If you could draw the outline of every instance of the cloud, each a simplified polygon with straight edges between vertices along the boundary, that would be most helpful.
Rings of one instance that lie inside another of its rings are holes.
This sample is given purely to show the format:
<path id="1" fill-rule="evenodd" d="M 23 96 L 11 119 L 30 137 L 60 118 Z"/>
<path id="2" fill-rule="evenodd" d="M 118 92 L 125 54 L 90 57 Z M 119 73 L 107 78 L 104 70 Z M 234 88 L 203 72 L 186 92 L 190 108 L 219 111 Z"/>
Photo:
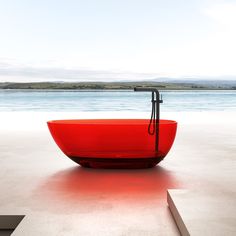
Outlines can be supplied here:
<path id="1" fill-rule="evenodd" d="M 0 82 L 26 82 L 49 81 L 113 81 L 136 80 L 149 80 L 157 77 L 157 74 L 147 73 L 139 73 L 119 71 L 106 71 L 102 70 L 82 69 L 70 69 L 59 67 L 40 67 L 21 65 L 12 64 L 7 61 L 0 61 Z"/>

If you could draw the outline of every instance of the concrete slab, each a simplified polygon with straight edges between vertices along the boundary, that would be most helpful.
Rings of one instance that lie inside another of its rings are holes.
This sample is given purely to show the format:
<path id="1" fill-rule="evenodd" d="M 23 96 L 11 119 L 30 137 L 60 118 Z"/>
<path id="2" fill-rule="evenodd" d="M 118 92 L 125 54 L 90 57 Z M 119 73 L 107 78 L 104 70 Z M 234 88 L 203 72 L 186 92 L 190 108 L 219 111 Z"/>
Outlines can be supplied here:
<path id="1" fill-rule="evenodd" d="M 21 221 L 23 220 L 24 216 L 22 215 L 0 215 L 0 236 L 10 236 L 14 231 Z"/>
<path id="2" fill-rule="evenodd" d="M 222 192 L 211 192 L 185 190 L 168 190 L 167 200 L 171 211 L 173 216 L 180 231 L 183 236 L 196 235 L 204 235 L 209 236 L 213 235 L 220 236 L 225 235 L 230 236 L 236 235 L 236 215 L 235 194 L 230 194 Z"/>
<path id="3" fill-rule="evenodd" d="M 25 215 L 0 215 L 0 229 L 15 229 L 22 220 L 23 220 L 24 216 Z"/>

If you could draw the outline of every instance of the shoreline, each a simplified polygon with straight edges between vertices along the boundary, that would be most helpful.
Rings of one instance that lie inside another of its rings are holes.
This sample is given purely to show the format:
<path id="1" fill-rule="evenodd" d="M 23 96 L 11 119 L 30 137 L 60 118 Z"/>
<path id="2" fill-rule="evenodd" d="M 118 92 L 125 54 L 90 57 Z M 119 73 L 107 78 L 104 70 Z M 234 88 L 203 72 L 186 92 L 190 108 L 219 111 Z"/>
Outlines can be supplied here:
<path id="1" fill-rule="evenodd" d="M 162 90 L 205 90 L 209 90 L 213 89 L 218 90 L 227 90 L 229 89 L 236 90 L 236 80 L 228 81 L 229 80 L 221 81 L 217 81 L 211 80 L 213 81 L 204 80 L 200 81 L 188 80 L 184 81 L 180 80 L 181 81 L 136 81 L 132 82 L 128 81 L 124 82 L 81 82 L 19 82 L 21 83 L 13 82 L 0 82 L 0 89 L 51 89 L 56 90 L 60 89 L 71 90 L 84 90 L 88 89 L 95 90 L 99 89 L 102 90 L 121 90 L 119 89 L 126 90 L 132 89 L 135 87 L 156 87 Z"/>
<path id="2" fill-rule="evenodd" d="M 32 89 L 31 87 L 30 89 L 24 88 L 4 88 L 6 89 L 0 88 L 0 91 L 14 91 L 33 92 L 42 92 L 46 91 L 55 92 L 110 92 L 108 91 L 113 92 L 123 92 L 132 91 L 133 93 L 134 88 L 120 89 L 60 89 L 44 88 L 46 89 L 38 88 Z M 195 89 L 184 89 L 186 88 L 180 89 L 182 88 L 176 89 L 167 89 L 159 88 L 157 85 L 156 87 L 159 91 L 170 92 L 179 92 L 184 91 L 189 92 L 193 91 L 196 92 L 214 91 L 229 91 L 236 92 L 236 89 L 228 88 L 223 88 L 219 89 L 215 88 Z"/>

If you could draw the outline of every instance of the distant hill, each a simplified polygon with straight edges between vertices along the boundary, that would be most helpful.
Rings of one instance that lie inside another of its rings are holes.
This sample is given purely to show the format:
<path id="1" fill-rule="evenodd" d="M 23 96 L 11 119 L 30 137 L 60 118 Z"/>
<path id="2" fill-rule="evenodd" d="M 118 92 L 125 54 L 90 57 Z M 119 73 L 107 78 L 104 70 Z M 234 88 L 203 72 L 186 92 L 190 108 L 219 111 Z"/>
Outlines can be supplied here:
<path id="1" fill-rule="evenodd" d="M 132 89 L 136 86 L 149 87 L 156 87 L 162 90 L 226 90 L 224 89 L 236 90 L 236 80 L 222 80 L 218 81 L 208 80 L 170 80 L 163 82 L 152 81 L 132 82 L 42 82 L 26 83 L 22 83 L 6 82 L 0 83 L 0 89 L 54 89 L 75 90 L 98 89 L 117 90 L 120 89 Z"/>

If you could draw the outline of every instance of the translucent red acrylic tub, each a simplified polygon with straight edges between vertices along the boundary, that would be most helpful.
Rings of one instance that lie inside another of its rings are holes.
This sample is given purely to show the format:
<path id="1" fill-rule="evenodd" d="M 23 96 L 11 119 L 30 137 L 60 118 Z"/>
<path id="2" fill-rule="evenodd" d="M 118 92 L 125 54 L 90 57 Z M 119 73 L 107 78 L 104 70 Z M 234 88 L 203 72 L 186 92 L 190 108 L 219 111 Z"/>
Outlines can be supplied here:
<path id="1" fill-rule="evenodd" d="M 47 122 L 51 134 L 57 144 L 64 153 L 64 154 L 77 163 L 84 167 L 101 168 L 146 168 L 155 166 L 158 163 L 167 155 L 174 141 L 178 122 L 170 120 L 160 120 L 159 127 L 159 144 L 157 153 L 155 150 L 155 135 L 150 135 L 147 130 L 150 120 L 146 119 L 87 119 L 85 120 L 56 120 Z"/>

